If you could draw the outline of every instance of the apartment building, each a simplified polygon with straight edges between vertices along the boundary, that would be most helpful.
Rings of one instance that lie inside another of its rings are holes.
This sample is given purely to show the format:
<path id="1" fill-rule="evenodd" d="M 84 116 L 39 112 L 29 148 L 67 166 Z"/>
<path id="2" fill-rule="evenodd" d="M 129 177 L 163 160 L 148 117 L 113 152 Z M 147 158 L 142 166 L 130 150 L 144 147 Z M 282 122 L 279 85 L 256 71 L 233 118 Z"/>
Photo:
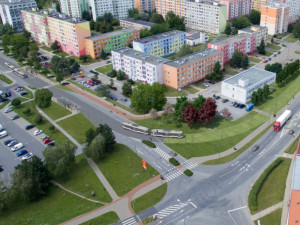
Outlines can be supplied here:
<path id="1" fill-rule="evenodd" d="M 171 55 L 177 53 L 183 45 L 186 45 L 186 33 L 182 31 L 174 30 L 172 31 L 171 31 L 152 36 L 144 38 L 139 40 L 133 41 L 133 49 L 142 52 L 152 55 L 163 57 Z"/>
<path id="2" fill-rule="evenodd" d="M 121 70 L 127 75 L 129 79 L 136 81 L 141 81 L 150 84 L 157 82 L 161 84 L 163 83 L 163 77 L 162 73 L 163 69 L 163 63 L 169 62 L 170 60 L 159 57 L 146 54 L 132 49 L 127 47 L 126 47 L 111 51 L 112 57 L 112 61 L 113 67 L 116 71 Z"/>
<path id="3" fill-rule="evenodd" d="M 153 23 L 141 20 L 136 20 L 132 18 L 127 18 L 125 19 L 121 19 L 120 22 L 120 26 L 129 28 L 132 27 L 130 28 L 135 28 L 139 30 L 143 29 L 147 29 L 150 30 L 153 25 L 154 27 L 155 23 Z"/>
<path id="4" fill-rule="evenodd" d="M 155 6 L 157 13 L 161 14 L 164 18 L 166 18 L 165 17 L 169 11 L 171 11 L 175 13 L 177 15 L 181 17 L 184 17 L 185 15 L 185 10 L 186 4 L 185 4 L 187 0 L 155 0 Z"/>
<path id="5" fill-rule="evenodd" d="M 185 25 L 189 28 L 208 32 L 217 34 L 224 31 L 226 26 L 227 10 L 226 6 L 216 2 L 213 3 L 201 2 L 197 0 L 186 1 L 185 14 Z"/>
<path id="6" fill-rule="evenodd" d="M 111 12 L 114 17 L 118 19 L 122 19 L 127 18 L 128 14 L 128 9 L 130 9 L 134 8 L 134 0 L 89 0 L 92 11 L 93 18 L 96 22 L 97 17 L 101 16 L 106 12 Z"/>
<path id="7" fill-rule="evenodd" d="M 0 5 L 0 14 L 2 21 L 3 24 L 9 24 L 18 31 L 21 31 L 23 28 L 23 24 L 21 12 L 22 9 L 27 9 L 36 8 L 37 6 L 36 2 L 33 0 L 7 0 L 9 1 L 1 2 Z"/>
<path id="8" fill-rule="evenodd" d="M 155 10 L 155 0 L 134 0 L 134 6 L 140 13 L 143 12 L 148 11 L 146 12 L 151 12 Z"/>
<path id="9" fill-rule="evenodd" d="M 71 17 L 78 17 L 82 18 L 82 13 L 85 11 L 90 12 L 89 5 L 89 1 L 87 0 L 59 0 L 59 1 L 61 12 Z"/>
<path id="10" fill-rule="evenodd" d="M 100 34 L 89 37 L 85 39 L 86 53 L 95 59 L 100 57 L 102 50 L 106 53 L 110 53 L 112 50 L 124 47 L 136 40 L 140 38 L 140 34 L 138 29 L 132 28 L 126 28 L 128 29 L 117 30 L 117 31 Z"/>
<path id="11" fill-rule="evenodd" d="M 230 62 L 231 59 L 234 52 L 238 50 L 242 52 L 246 55 L 247 54 L 253 54 L 256 49 L 256 41 L 254 35 L 255 34 L 242 33 L 244 34 L 239 34 L 225 38 L 209 43 L 208 44 L 208 48 L 217 49 L 221 51 L 223 51 L 223 62 L 224 64 Z"/>
<path id="12" fill-rule="evenodd" d="M 234 19 L 243 15 L 248 15 L 250 12 L 252 8 L 251 4 L 251 0 L 221 0 L 220 3 L 227 6 L 227 20 L 230 21 Z"/>
<path id="13" fill-rule="evenodd" d="M 300 0 L 281 0 L 281 3 L 286 3 L 289 7 L 289 24 L 294 23 L 296 23 L 300 15 Z"/>
<path id="14" fill-rule="evenodd" d="M 252 9 L 254 9 L 258 11 L 261 11 L 261 6 L 264 5 L 268 4 L 272 1 L 268 0 L 252 0 Z"/>
<path id="15" fill-rule="evenodd" d="M 267 5 L 263 5 L 261 8 L 261 16 L 260 25 L 268 28 L 268 34 L 270 35 L 274 35 L 283 33 L 287 32 L 289 21 L 289 7 L 286 3 L 282 3 L 276 2 L 275 3 L 271 3 Z"/>
<path id="16" fill-rule="evenodd" d="M 50 30 L 49 32 L 48 22 L 47 18 L 49 14 L 49 11 L 45 10 L 38 11 L 38 9 L 36 8 L 32 8 L 32 10 L 21 10 L 22 17 L 24 25 L 24 29 L 30 32 L 31 33 L 31 37 L 37 42 L 43 45 L 45 45 L 49 47 L 51 45 Z"/>
<path id="17" fill-rule="evenodd" d="M 194 46 L 201 44 L 203 44 L 208 41 L 209 41 L 209 37 L 207 36 L 206 36 L 205 32 L 203 32 L 197 33 L 199 32 L 192 34 L 191 35 L 187 35 L 187 45 Z"/>
<path id="18" fill-rule="evenodd" d="M 268 33 L 268 29 L 267 27 L 263 27 L 258 25 L 254 25 L 238 30 L 238 34 L 246 33 L 251 34 L 253 34 L 255 38 L 256 42 L 256 47 L 258 47 L 263 39 L 265 43 L 266 46 L 267 44 Z"/>
<path id="19" fill-rule="evenodd" d="M 56 41 L 58 42 L 60 46 L 62 51 L 75 56 L 86 55 L 85 43 L 84 38 L 91 36 L 89 22 L 78 18 L 73 18 L 69 17 L 64 14 L 50 14 L 47 18 L 51 41 L 52 43 Z"/>

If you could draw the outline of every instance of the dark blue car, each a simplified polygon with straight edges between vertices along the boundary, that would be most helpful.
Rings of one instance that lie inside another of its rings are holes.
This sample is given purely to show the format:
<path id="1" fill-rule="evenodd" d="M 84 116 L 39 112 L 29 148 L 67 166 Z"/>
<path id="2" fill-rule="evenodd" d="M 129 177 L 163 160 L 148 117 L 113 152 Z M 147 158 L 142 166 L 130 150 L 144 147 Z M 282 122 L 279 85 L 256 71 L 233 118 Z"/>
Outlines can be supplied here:
<path id="1" fill-rule="evenodd" d="M 28 153 L 29 152 L 25 149 L 22 150 L 17 153 L 16 154 L 17 157 L 19 157 Z"/>

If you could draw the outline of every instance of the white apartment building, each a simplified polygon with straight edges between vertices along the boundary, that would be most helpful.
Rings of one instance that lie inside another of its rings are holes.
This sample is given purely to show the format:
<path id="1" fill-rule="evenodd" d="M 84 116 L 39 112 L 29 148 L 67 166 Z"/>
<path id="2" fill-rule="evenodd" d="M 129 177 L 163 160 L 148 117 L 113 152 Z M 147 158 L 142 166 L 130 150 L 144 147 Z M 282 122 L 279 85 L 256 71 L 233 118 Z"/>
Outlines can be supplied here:
<path id="1" fill-rule="evenodd" d="M 253 25 L 249 27 L 248 27 L 238 30 L 238 34 L 246 33 L 250 34 L 254 34 L 255 39 L 256 43 L 256 47 L 260 47 L 259 46 L 262 40 L 264 40 L 266 46 L 267 44 L 268 33 L 268 29 L 267 27 L 263 27 L 258 25 Z"/>
<path id="2" fill-rule="evenodd" d="M 59 0 L 59 1 L 61 12 L 71 17 L 80 17 L 81 19 L 83 11 L 90 11 L 89 6 L 89 1 L 87 0 Z"/>
<path id="3" fill-rule="evenodd" d="M 97 17 L 101 16 L 106 12 L 111 12 L 114 17 L 118 19 L 122 19 L 127 18 L 128 14 L 128 9 L 130 9 L 134 8 L 134 0 L 90 0 L 90 5 L 92 9 L 93 20 L 96 20 Z"/>
<path id="4" fill-rule="evenodd" d="M 300 15 L 300 0 L 283 0 L 280 2 L 286 3 L 289 7 L 289 24 L 292 23 L 298 22 L 297 21 Z"/>
<path id="5" fill-rule="evenodd" d="M 112 57 L 113 70 L 119 70 L 123 71 L 127 75 L 129 79 L 136 81 L 141 81 L 150 84 L 150 85 L 156 82 L 163 84 L 163 64 L 170 61 L 170 60 L 163 58 L 146 54 L 132 49 L 127 47 L 126 47 L 111 51 Z"/>
<path id="6" fill-rule="evenodd" d="M 227 6 L 227 20 L 229 20 L 230 21 L 243 15 L 247 15 L 250 13 L 252 5 L 251 4 L 251 0 L 221 0 L 220 3 Z"/>
<path id="7" fill-rule="evenodd" d="M 33 0 L 8 0 L 8 1 L 0 3 L 0 14 L 2 21 L 3 24 L 9 24 L 18 31 L 22 30 L 23 28 L 23 22 L 21 12 L 22 9 L 27 9 L 36 8 L 37 6 L 36 2 Z"/>
<path id="8" fill-rule="evenodd" d="M 200 2 L 199 0 L 190 1 L 186 2 L 185 13 L 185 25 L 189 28 L 203 31 L 217 34 L 224 31 L 226 26 L 227 10 L 226 6 L 219 3 L 213 2 L 215 3 Z"/>

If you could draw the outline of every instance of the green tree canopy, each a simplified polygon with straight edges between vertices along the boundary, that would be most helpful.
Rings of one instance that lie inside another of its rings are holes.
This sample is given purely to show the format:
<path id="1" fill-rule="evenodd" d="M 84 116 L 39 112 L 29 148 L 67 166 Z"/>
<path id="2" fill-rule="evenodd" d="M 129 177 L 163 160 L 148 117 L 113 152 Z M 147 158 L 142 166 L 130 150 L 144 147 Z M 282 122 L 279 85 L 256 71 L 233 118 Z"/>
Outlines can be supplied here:
<path id="1" fill-rule="evenodd" d="M 92 141 L 89 145 L 84 148 L 83 150 L 86 155 L 86 156 L 91 158 L 95 161 L 97 162 L 105 157 L 105 138 L 100 134 L 98 134 Z"/>
<path id="2" fill-rule="evenodd" d="M 127 97 L 130 97 L 132 93 L 132 88 L 130 83 L 128 82 L 124 82 L 122 88 L 122 94 Z"/>
<path id="3" fill-rule="evenodd" d="M 252 9 L 248 17 L 248 18 L 252 24 L 257 25 L 261 24 L 260 23 L 260 18 L 261 16 L 260 12 L 254 9 Z"/>
<path id="4" fill-rule="evenodd" d="M 160 24 L 164 22 L 164 19 L 162 15 L 155 12 L 153 13 L 152 14 L 150 20 L 150 22 Z"/>
<path id="5" fill-rule="evenodd" d="M 177 52 L 178 57 L 182 57 L 186 55 L 192 54 L 193 52 L 192 48 L 188 45 L 183 45 L 180 49 L 178 53 Z"/>
<path id="6" fill-rule="evenodd" d="M 261 54 L 265 55 L 265 44 L 264 39 L 262 39 L 258 48 L 258 52 Z"/>
<path id="7" fill-rule="evenodd" d="M 240 68 L 241 66 L 242 59 L 243 57 L 243 53 L 241 51 L 237 50 L 233 53 L 230 63 L 231 66 L 237 68 L 235 67 Z"/>
<path id="8" fill-rule="evenodd" d="M 206 98 L 201 95 L 198 95 L 198 97 L 194 99 L 194 102 L 193 100 L 192 104 L 198 111 L 202 106 L 203 104 L 206 100 Z"/>
<path id="9" fill-rule="evenodd" d="M 47 107 L 51 105 L 51 99 L 53 95 L 51 91 L 48 89 L 39 89 L 35 91 L 35 100 L 36 104 L 40 107 Z"/>
<path id="10" fill-rule="evenodd" d="M 235 28 L 240 29 L 250 26 L 251 24 L 248 18 L 244 16 L 240 16 L 242 17 L 237 18 L 232 21 L 232 24 Z"/>

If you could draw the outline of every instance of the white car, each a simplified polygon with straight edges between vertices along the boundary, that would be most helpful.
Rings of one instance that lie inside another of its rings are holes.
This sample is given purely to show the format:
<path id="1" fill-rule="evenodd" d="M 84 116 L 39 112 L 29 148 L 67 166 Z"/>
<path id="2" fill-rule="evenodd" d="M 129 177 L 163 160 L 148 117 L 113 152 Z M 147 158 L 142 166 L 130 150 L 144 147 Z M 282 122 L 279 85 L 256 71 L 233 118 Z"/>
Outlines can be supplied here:
<path id="1" fill-rule="evenodd" d="M 33 134 L 36 136 L 44 132 L 41 130 L 36 130 L 36 132 L 35 130 Z"/>
<path id="2" fill-rule="evenodd" d="M 208 87 L 210 86 L 206 83 L 203 83 L 203 86 Z"/>
<path id="3" fill-rule="evenodd" d="M 33 154 L 34 153 L 28 153 L 22 157 L 22 160 L 28 160 L 28 159 L 32 158 Z"/>
<path id="4" fill-rule="evenodd" d="M 0 134 L 0 138 L 4 138 L 4 137 L 8 136 L 8 135 L 7 131 L 2 131 Z"/>
<path id="5" fill-rule="evenodd" d="M 11 148 L 11 152 L 12 150 L 13 152 L 19 150 L 25 146 L 21 143 L 15 145 Z"/>
<path id="6" fill-rule="evenodd" d="M 11 108 L 7 108 L 7 110 L 6 108 L 4 112 L 7 113 L 12 112 L 14 110 Z"/>

